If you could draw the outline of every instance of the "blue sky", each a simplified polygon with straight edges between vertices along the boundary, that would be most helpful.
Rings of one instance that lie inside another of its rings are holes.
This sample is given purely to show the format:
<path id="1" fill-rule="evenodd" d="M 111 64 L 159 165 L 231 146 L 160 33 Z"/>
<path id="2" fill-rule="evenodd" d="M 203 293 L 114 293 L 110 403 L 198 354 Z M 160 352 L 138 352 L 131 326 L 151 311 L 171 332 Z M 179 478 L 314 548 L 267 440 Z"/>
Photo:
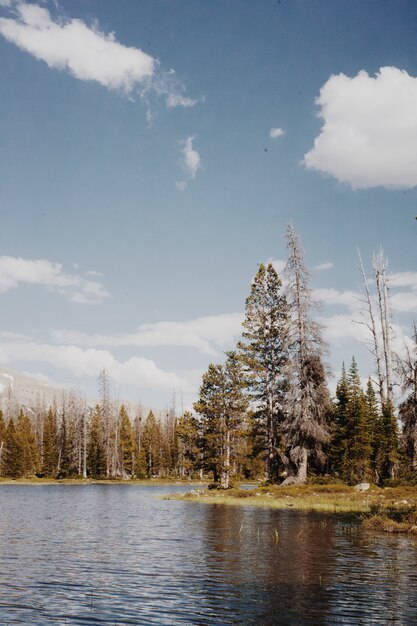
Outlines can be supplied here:
<path id="1" fill-rule="evenodd" d="M 392 276 L 393 320 L 398 350 L 417 310 L 416 234 L 417 195 L 417 6 L 414 1 L 309 1 L 179 0 L 79 0 L 35 3 L 0 0 L 0 292 L 2 316 L 0 362 L 10 368 L 44 376 L 58 384 L 75 385 L 94 396 L 100 367 L 107 367 L 122 397 L 162 407 L 175 389 L 191 404 L 204 368 L 234 344 L 251 279 L 259 262 L 275 259 L 279 270 L 286 255 L 283 232 L 290 221 L 301 236 L 331 348 L 330 363 L 335 372 L 356 353 L 364 377 L 373 367 L 357 336 L 362 331 L 349 320 L 359 318 L 356 248 L 360 248 L 366 264 L 381 244 L 389 259 Z"/>

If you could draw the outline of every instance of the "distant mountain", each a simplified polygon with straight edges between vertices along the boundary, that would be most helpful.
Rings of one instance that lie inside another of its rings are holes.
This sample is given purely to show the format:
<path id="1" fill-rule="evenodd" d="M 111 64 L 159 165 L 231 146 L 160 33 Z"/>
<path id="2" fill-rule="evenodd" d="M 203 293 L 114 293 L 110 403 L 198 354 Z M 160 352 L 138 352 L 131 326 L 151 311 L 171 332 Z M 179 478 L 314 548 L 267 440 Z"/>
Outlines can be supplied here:
<path id="1" fill-rule="evenodd" d="M 0 367 L 0 408 L 7 416 L 9 407 L 18 405 L 29 408 L 34 407 L 39 404 L 50 405 L 56 398 L 57 406 L 61 405 L 64 392 L 69 394 L 69 390 L 56 386 L 49 381 L 44 381 L 38 378 L 2 367 Z M 150 410 L 154 411 L 155 416 L 159 418 L 163 417 L 166 411 L 148 407 L 142 406 L 142 415 L 145 419 Z M 124 402 L 127 410 L 132 420 L 136 416 L 137 407 L 134 403 L 128 402 Z M 87 398 L 87 404 L 92 407 L 98 402 L 97 398 Z M 119 404 L 123 403 L 120 399 Z"/>
<path id="2" fill-rule="evenodd" d="M 11 402 L 30 407 L 35 405 L 40 402 L 44 401 L 47 405 L 54 401 L 55 396 L 58 399 L 62 394 L 62 389 L 53 386 L 50 382 L 46 382 L 34 377 L 1 367 L 0 368 L 0 407 L 5 412 Z"/>

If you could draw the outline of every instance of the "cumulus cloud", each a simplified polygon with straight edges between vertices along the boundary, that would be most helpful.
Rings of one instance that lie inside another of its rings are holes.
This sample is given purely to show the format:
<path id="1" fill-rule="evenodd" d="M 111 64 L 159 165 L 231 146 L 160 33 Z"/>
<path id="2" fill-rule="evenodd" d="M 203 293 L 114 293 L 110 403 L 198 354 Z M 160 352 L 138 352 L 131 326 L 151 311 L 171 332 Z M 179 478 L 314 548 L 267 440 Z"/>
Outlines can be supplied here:
<path id="1" fill-rule="evenodd" d="M 303 163 L 307 168 L 328 174 L 343 182 L 348 183 L 354 188 L 362 189 L 380 186 L 388 188 L 411 188 L 417 185 L 417 78 L 395 67 L 382 67 L 375 76 L 371 76 L 365 71 L 360 71 L 354 78 L 341 74 L 331 76 L 321 89 L 316 102 L 320 108 L 319 115 L 324 121 L 323 126 L 310 151 L 305 154 Z"/>
<path id="2" fill-rule="evenodd" d="M 271 263 L 281 279 L 285 269 L 286 265 L 286 261 L 281 259 L 269 259 L 266 264 Z"/>
<path id="3" fill-rule="evenodd" d="M 176 181 L 175 186 L 176 184 L 176 189 L 179 191 L 184 191 L 187 187 L 188 185 L 186 181 Z"/>
<path id="4" fill-rule="evenodd" d="M 189 390 L 189 383 L 182 377 L 174 373 L 162 371 L 152 360 L 141 357 L 132 357 L 125 361 L 121 361 L 115 358 L 112 353 L 107 350 L 88 349 L 84 350 L 77 346 L 67 345 L 58 346 L 33 342 L 11 341 L 0 343 L 0 354 L 3 361 L 14 360 L 25 362 L 47 363 L 57 368 L 64 369 L 70 372 L 77 377 L 87 376 L 97 378 L 100 371 L 104 368 L 108 371 L 109 375 L 120 383 L 124 383 L 141 388 L 153 389 L 166 391 L 175 388 Z"/>
<path id="5" fill-rule="evenodd" d="M 95 25 L 89 26 L 80 19 L 53 18 L 47 9 L 38 5 L 23 2 L 17 4 L 11 17 L 0 19 L 0 34 L 24 51 L 45 62 L 52 69 L 68 71 L 72 76 L 80 80 L 97 82 L 108 89 L 120 91 L 131 97 L 135 94 L 145 97 L 150 91 L 165 96 L 168 107 L 191 107 L 197 102 L 184 96 L 184 86 L 177 80 L 174 70 L 164 72 L 160 67 L 158 61 L 138 48 L 126 46 L 116 40 L 114 33 L 105 34 Z"/>
<path id="6" fill-rule="evenodd" d="M 271 128 L 269 134 L 270 138 L 275 139 L 285 135 L 285 131 L 283 129 L 279 128 Z"/>
<path id="7" fill-rule="evenodd" d="M 42 259 L 32 260 L 8 256 L 0 256 L 0 293 L 4 293 L 23 284 L 41 285 L 46 286 L 76 302 L 93 304 L 98 303 L 110 296 L 101 283 L 85 279 L 78 275 L 65 273 L 61 264 Z"/>
<path id="8" fill-rule="evenodd" d="M 55 330 L 52 335 L 56 341 L 87 347 L 121 347 L 125 346 L 136 347 L 156 347 L 165 346 L 193 348 L 204 354 L 218 357 L 220 349 L 228 348 L 235 337 L 241 333 L 241 326 L 243 319 L 243 313 L 232 313 L 213 316 L 208 316 L 181 322 L 162 322 L 143 324 L 139 326 L 135 332 L 115 335 L 103 335 L 95 334 L 91 335 L 69 330 Z"/>
<path id="9" fill-rule="evenodd" d="M 329 269 L 333 268 L 334 264 L 331 262 L 324 262 L 326 263 L 317 264 L 314 268 L 315 271 L 325 271 Z"/>
<path id="10" fill-rule="evenodd" d="M 313 290 L 313 296 L 315 300 L 326 306 L 330 306 L 339 305 L 347 307 L 349 310 L 354 311 L 362 306 L 361 293 L 350 290 L 339 291 L 339 290 L 332 288 L 318 288 Z"/>
<path id="11" fill-rule="evenodd" d="M 191 136 L 182 142 L 183 145 L 182 150 L 183 159 L 182 160 L 182 164 L 185 171 L 194 179 L 198 170 L 202 168 L 200 155 L 193 147 L 194 136 Z"/>

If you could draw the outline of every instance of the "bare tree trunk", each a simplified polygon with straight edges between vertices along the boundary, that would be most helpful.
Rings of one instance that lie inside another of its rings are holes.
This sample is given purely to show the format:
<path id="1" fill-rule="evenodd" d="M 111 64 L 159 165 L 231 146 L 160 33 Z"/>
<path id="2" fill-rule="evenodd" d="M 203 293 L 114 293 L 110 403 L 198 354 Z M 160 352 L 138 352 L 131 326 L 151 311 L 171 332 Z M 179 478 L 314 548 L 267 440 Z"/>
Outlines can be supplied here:
<path id="1" fill-rule="evenodd" d="M 375 318 L 372 303 L 368 282 L 359 250 L 358 254 L 360 266 L 360 270 L 362 274 L 365 292 L 370 324 L 366 324 L 372 335 L 373 348 L 372 352 L 375 358 L 378 382 L 378 389 L 381 407 L 384 406 L 386 400 L 385 387 L 385 381 L 383 372 L 382 361 Z"/>
<path id="2" fill-rule="evenodd" d="M 281 486 L 295 485 L 304 484 L 307 478 L 308 462 L 308 451 L 306 447 L 302 446 L 298 448 L 293 450 L 291 454 L 291 459 L 292 463 L 296 466 L 296 473 L 287 477 L 283 482 Z"/>
<path id="3" fill-rule="evenodd" d="M 225 438 L 224 449 L 224 459 L 223 466 L 221 474 L 221 487 L 228 490 L 230 482 L 230 432 L 231 431 L 227 430 Z"/>
<path id="4" fill-rule="evenodd" d="M 374 271 L 377 289 L 382 336 L 385 366 L 386 388 L 386 399 L 393 407 L 393 373 L 391 347 L 391 332 L 389 316 L 389 312 L 388 295 L 386 273 L 386 262 L 381 251 L 374 259 Z"/>
<path id="5" fill-rule="evenodd" d="M 87 423 L 85 410 L 82 415 L 83 423 L 83 455 L 82 470 L 82 474 L 83 478 L 87 478 Z"/>

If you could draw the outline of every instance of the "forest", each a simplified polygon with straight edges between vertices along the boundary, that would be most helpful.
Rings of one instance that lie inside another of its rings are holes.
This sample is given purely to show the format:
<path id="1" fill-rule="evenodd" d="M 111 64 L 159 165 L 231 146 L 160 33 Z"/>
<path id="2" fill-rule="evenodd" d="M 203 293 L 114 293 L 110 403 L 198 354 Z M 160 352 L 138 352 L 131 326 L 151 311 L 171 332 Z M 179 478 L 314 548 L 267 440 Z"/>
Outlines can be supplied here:
<path id="1" fill-rule="evenodd" d="M 363 389 L 355 357 L 344 366 L 332 399 L 328 386 L 327 347 L 323 339 L 323 329 L 315 319 L 316 306 L 310 286 L 310 274 L 299 238 L 293 227 L 289 226 L 286 233 L 288 260 L 281 278 L 272 263 L 259 265 L 247 298 L 241 338 L 221 363 L 211 363 L 203 375 L 198 398 L 193 410 L 177 414 L 175 403 L 164 413 L 146 412 L 139 406 L 133 410 L 111 399 L 111 379 L 103 369 L 99 377 L 99 401 L 90 408 L 83 397 L 75 392 L 64 393 L 48 407 L 40 397 L 35 406 L 20 406 L 17 399 L 9 398 L 7 411 L 0 413 L 0 475 L 7 478 L 27 477 L 116 479 L 197 478 L 212 481 L 214 486 L 226 489 L 235 481 L 253 479 L 284 485 L 301 484 L 312 478 L 316 480 L 336 480 L 351 484 L 370 482 L 380 485 L 417 482 L 417 330 L 413 330 L 414 349 L 405 348 L 401 356 L 393 352 L 387 266 L 382 252 L 373 258 L 373 279 L 368 279 L 360 259 L 364 300 L 364 319 L 374 360 L 374 369 Z M 402 393 L 393 394 L 396 386 Z"/>

